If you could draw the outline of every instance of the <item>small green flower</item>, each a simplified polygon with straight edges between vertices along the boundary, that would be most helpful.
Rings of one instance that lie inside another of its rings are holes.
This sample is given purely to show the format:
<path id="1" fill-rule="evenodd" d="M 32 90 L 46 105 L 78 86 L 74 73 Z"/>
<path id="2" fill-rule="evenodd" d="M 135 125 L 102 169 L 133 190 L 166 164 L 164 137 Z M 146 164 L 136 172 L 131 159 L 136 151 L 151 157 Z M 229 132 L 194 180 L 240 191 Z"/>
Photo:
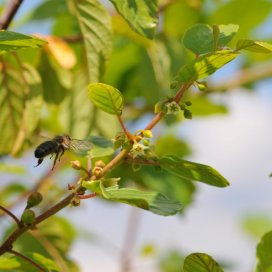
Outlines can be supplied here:
<path id="1" fill-rule="evenodd" d="M 167 109 L 167 114 L 176 114 L 180 112 L 181 110 L 179 105 L 174 101 L 171 102 L 166 105 Z"/>
<path id="2" fill-rule="evenodd" d="M 132 156 L 134 158 L 138 156 L 144 156 L 145 154 L 145 149 L 147 149 L 147 147 L 142 144 L 138 143 L 134 143 L 134 144 L 131 150 Z"/>

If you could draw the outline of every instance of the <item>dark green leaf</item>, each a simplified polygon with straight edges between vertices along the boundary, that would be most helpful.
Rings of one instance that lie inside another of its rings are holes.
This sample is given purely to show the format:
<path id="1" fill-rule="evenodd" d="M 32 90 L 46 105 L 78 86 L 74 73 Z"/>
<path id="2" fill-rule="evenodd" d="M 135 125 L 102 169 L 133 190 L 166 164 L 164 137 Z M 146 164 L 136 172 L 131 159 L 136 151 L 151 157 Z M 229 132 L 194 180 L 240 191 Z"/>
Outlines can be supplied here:
<path id="1" fill-rule="evenodd" d="M 123 97 L 120 91 L 113 87 L 112 86 L 101 83 L 92 83 L 88 85 L 88 94 L 90 99 L 93 103 L 95 106 L 108 113 L 116 115 L 120 115 L 122 114 L 123 104 Z"/>
<path id="2" fill-rule="evenodd" d="M 236 46 L 237 50 L 246 50 L 257 53 L 271 53 L 272 51 L 272 44 L 270 44 L 266 42 L 243 39 L 241 39 L 237 41 L 237 45 Z"/>
<path id="3" fill-rule="evenodd" d="M 263 236 L 257 247 L 257 257 L 258 261 L 257 266 L 257 272 L 271 272 L 272 270 L 272 231 L 270 231 Z"/>
<path id="4" fill-rule="evenodd" d="M 88 189 L 99 194 L 105 198 L 111 200 L 124 203 L 144 209 L 152 212 L 156 214 L 166 216 L 175 214 L 180 211 L 182 207 L 180 203 L 174 200 L 171 200 L 159 193 L 139 191 L 140 190 L 129 188 L 120 188 L 116 185 L 111 187 L 105 188 L 102 183 L 103 182 L 97 181 L 92 182 L 83 182 L 83 187 Z"/>
<path id="5" fill-rule="evenodd" d="M 186 31 L 183 38 L 183 43 L 186 48 L 190 50 L 196 54 L 203 54 L 208 53 L 213 51 L 214 45 L 213 30 L 211 26 L 203 24 L 197 24 Z"/>
<path id="6" fill-rule="evenodd" d="M 39 69 L 42 79 L 43 88 L 44 92 L 44 98 L 46 102 L 50 104 L 54 104 L 58 105 L 63 101 L 68 92 L 69 87 L 70 83 L 69 81 L 70 77 L 69 71 L 62 68 L 47 54 L 43 54 L 41 60 L 40 69 Z"/>
<path id="7" fill-rule="evenodd" d="M 114 5 L 116 9 L 120 14 L 129 24 L 134 30 L 145 37 L 152 39 L 154 37 L 156 29 L 158 25 L 158 7 L 157 0 L 136 0 L 132 1 L 120 0 L 110 0 Z"/>
<path id="8" fill-rule="evenodd" d="M 2 54 L 11 51 L 15 51 L 20 49 L 29 48 L 36 48 L 40 47 L 46 43 L 46 41 L 44 41 L 36 37 L 31 36 L 18 33 L 4 30 L 0 30 L 0 54 Z"/>
<path id="9" fill-rule="evenodd" d="M 212 74 L 218 70 L 220 68 L 234 59 L 239 55 L 239 52 L 234 52 L 230 50 L 223 50 L 213 53 L 207 54 L 195 59 L 195 60 L 183 66 L 174 80 L 178 81 L 179 84 L 182 84 L 186 82 L 193 82 L 200 79 L 204 78 Z"/>
<path id="10" fill-rule="evenodd" d="M 111 19 L 108 13 L 102 5 L 99 0 L 84 0 L 78 1 L 74 0 L 76 15 L 79 22 L 84 41 L 87 58 L 88 65 L 89 79 L 90 82 L 96 82 L 100 81 L 101 77 L 104 72 L 106 63 L 108 61 L 109 55 L 111 51 L 112 45 L 112 40 Z"/>
<path id="11" fill-rule="evenodd" d="M 184 261 L 183 272 L 224 272 L 223 270 L 215 260 L 210 256 L 204 253 L 193 253 L 186 257 Z"/>
<path id="12" fill-rule="evenodd" d="M 193 180 L 199 181 L 213 186 L 220 187 L 225 187 L 229 185 L 229 182 L 220 174 L 213 168 L 209 166 L 188 161 L 179 158 L 174 156 L 164 156 L 159 159 L 160 164 L 163 169 L 175 175 L 184 179 Z"/>

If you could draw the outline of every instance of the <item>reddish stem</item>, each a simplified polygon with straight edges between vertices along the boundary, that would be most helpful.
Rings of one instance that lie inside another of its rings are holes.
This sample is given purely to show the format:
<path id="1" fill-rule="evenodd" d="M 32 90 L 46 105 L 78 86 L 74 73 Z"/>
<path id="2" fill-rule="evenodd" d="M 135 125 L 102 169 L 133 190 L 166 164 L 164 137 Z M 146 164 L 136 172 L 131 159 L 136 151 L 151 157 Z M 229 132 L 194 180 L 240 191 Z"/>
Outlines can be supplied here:
<path id="1" fill-rule="evenodd" d="M 126 128 L 126 127 L 124 123 L 121 115 L 117 115 L 118 120 L 122 128 L 128 139 L 132 138 L 130 136 L 130 134 Z"/>
<path id="2" fill-rule="evenodd" d="M 91 194 L 82 195 L 78 195 L 76 196 L 80 199 L 86 199 L 91 198 L 97 196 L 97 193 L 89 193 Z"/>
<path id="3" fill-rule="evenodd" d="M 0 206 L 1 211 L 2 210 L 8 215 L 15 221 L 19 228 L 21 227 L 21 223 L 19 219 L 11 212 L 2 206 Z"/>

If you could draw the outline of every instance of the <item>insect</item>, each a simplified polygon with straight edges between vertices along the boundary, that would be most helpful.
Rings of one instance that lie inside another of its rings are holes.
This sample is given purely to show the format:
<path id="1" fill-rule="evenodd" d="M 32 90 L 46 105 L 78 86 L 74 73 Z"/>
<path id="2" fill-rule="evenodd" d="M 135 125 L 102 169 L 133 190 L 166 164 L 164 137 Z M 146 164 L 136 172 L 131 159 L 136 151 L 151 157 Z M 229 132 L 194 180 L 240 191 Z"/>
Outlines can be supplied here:
<path id="1" fill-rule="evenodd" d="M 51 155 L 50 159 L 55 153 L 55 156 L 52 169 L 53 170 L 58 159 L 60 160 L 65 151 L 71 149 L 76 150 L 80 150 L 85 151 L 90 150 L 91 146 L 91 144 L 89 140 L 83 140 L 71 139 L 70 135 L 63 134 L 65 135 L 61 135 L 57 136 L 50 140 L 46 141 L 42 143 L 35 149 L 34 154 L 37 159 L 38 157 L 38 160 L 37 165 L 33 166 L 35 167 L 39 166 L 43 161 L 45 157 L 51 154 Z"/>

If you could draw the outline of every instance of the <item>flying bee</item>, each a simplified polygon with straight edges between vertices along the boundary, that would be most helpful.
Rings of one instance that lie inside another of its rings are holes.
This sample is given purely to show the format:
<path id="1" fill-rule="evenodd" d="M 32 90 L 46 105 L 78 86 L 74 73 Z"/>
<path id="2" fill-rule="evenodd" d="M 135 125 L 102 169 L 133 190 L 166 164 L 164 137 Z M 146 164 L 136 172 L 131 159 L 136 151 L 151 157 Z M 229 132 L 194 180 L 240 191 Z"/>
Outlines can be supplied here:
<path id="1" fill-rule="evenodd" d="M 81 140 L 73 139 L 68 135 L 59 135 L 50 140 L 46 141 L 42 143 L 35 149 L 34 154 L 37 159 L 38 157 L 38 160 L 37 165 L 33 166 L 35 167 L 39 166 L 43 161 L 45 157 L 51 154 L 51 155 L 50 159 L 55 153 L 55 156 L 52 169 L 53 170 L 58 159 L 60 160 L 66 150 L 71 150 L 69 149 L 87 151 L 91 149 L 91 144 L 89 140 Z"/>

